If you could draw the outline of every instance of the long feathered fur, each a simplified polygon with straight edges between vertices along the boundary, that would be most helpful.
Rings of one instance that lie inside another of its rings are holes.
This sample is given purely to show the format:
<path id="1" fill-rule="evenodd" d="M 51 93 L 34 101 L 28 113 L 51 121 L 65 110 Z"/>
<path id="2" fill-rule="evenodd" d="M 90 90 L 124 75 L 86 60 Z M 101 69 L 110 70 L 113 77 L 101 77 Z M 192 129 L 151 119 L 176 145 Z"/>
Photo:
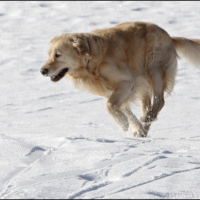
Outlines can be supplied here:
<path id="1" fill-rule="evenodd" d="M 189 39 L 181 37 L 172 37 L 172 39 L 174 42 L 176 50 L 181 57 L 183 57 L 183 58 L 194 66 L 200 68 L 200 40 L 196 39 Z"/>

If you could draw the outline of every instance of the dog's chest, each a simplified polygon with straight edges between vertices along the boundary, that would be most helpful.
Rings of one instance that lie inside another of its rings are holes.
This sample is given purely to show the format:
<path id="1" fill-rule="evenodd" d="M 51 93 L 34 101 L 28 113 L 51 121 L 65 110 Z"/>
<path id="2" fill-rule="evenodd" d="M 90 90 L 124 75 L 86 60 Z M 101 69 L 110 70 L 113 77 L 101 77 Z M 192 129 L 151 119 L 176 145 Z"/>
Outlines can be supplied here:
<path id="1" fill-rule="evenodd" d="M 93 70 L 93 73 L 91 73 L 88 69 L 84 68 L 81 68 L 79 69 L 71 75 L 70 74 L 70 78 L 73 82 L 75 86 L 76 87 L 80 89 L 85 89 L 89 91 L 94 94 L 106 97 L 107 98 L 110 96 L 113 90 L 109 85 L 107 81 L 101 77 L 99 76 L 98 72 Z"/>

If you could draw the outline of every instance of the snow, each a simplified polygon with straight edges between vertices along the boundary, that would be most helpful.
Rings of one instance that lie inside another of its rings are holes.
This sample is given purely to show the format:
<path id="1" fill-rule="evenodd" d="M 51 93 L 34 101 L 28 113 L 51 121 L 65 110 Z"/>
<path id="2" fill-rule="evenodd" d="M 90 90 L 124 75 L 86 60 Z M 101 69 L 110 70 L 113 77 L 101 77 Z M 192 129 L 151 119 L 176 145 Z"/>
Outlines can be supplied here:
<path id="1" fill-rule="evenodd" d="M 122 132 L 105 109 L 105 99 L 85 91 L 77 90 L 67 77 L 56 83 L 51 82 L 49 78 L 43 77 L 40 73 L 40 68 L 46 61 L 48 57 L 47 53 L 51 38 L 62 33 L 73 32 L 89 32 L 96 29 L 110 27 L 116 24 L 128 21 L 147 21 L 155 23 L 162 27 L 172 36 L 192 38 L 199 38 L 200 2 L 170 2 L 111 1 L 60 2 L 56 1 L 8 2 L 0 1 L 0 8 L 0 64 L 1 68 L 0 73 L 0 173 L 0 198 L 4 199 L 57 198 L 69 199 L 78 198 L 84 199 L 105 198 L 131 198 L 200 198 L 200 119 L 199 115 L 200 101 L 200 71 L 180 59 L 174 92 L 166 101 L 165 106 L 152 126 L 147 138 L 132 138 L 130 130 L 126 133 Z M 137 104 L 133 109 L 134 114 L 139 118 L 142 114 Z"/>

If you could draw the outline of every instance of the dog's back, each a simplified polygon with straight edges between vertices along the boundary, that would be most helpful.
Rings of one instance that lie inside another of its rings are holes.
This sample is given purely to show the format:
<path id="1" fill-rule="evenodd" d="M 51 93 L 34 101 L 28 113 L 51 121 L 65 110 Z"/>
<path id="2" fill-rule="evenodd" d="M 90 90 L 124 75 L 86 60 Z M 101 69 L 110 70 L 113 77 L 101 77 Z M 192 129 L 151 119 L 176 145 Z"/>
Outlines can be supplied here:
<path id="1" fill-rule="evenodd" d="M 106 41 L 107 45 L 107 50 L 104 56 L 111 57 L 116 60 L 124 61 L 126 63 L 133 74 L 144 74 L 146 70 L 152 67 L 151 65 L 152 61 L 160 56 L 162 50 L 166 49 L 167 53 L 163 53 L 161 60 L 168 59 L 167 55 L 170 49 L 176 55 L 174 46 L 173 41 L 166 31 L 156 25 L 151 23 L 139 22 L 127 22 L 115 26 L 115 27 L 105 29 L 101 29 L 90 32 L 96 35 Z"/>

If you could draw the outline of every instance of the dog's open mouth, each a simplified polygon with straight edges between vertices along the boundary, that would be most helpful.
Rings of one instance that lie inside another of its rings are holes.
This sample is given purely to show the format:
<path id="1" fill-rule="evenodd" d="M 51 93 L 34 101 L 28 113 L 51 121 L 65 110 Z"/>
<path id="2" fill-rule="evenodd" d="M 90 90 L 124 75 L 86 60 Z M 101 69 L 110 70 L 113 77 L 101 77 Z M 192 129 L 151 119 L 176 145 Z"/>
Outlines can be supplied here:
<path id="1" fill-rule="evenodd" d="M 59 71 L 59 74 L 51 77 L 51 81 L 56 82 L 63 78 L 67 72 L 68 70 L 68 68 L 64 68 L 60 73 Z"/>

